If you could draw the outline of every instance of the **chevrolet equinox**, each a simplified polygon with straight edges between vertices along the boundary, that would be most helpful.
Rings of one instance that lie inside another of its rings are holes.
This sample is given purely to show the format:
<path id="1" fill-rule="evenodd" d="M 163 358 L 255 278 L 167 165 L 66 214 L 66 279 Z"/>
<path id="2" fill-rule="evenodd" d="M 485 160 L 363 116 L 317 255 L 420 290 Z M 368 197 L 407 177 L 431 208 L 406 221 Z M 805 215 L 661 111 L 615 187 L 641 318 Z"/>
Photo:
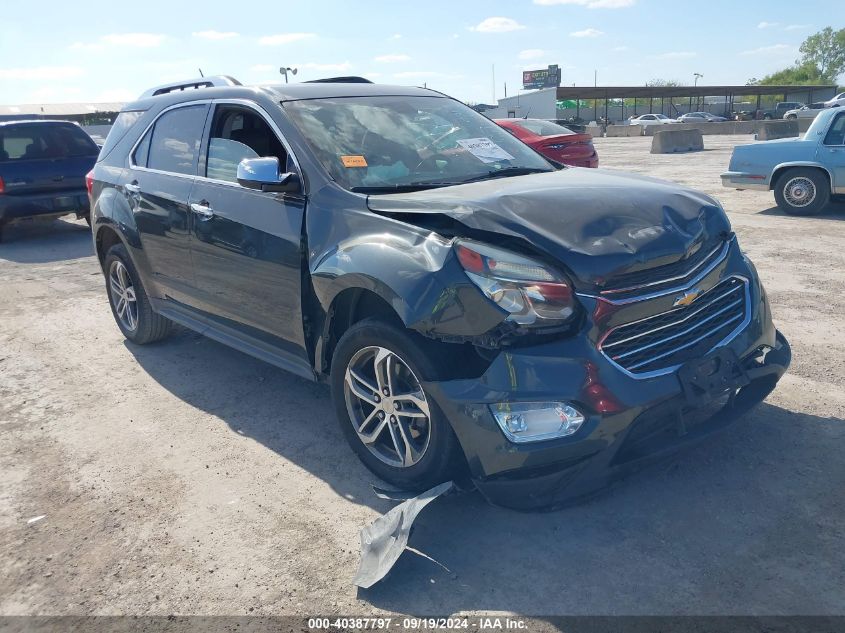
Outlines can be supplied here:
<path id="1" fill-rule="evenodd" d="M 378 85 L 356 78 L 248 88 L 225 76 L 153 88 L 122 110 L 88 178 L 93 234 L 113 315 L 124 336 L 137 345 L 161 340 L 175 322 L 305 378 L 328 383 L 341 430 L 363 463 L 381 479 L 406 490 L 422 490 L 455 477 L 469 478 L 492 503 L 519 508 L 549 507 L 577 499 L 636 467 L 692 443 L 736 419 L 770 394 L 790 363 L 790 346 L 773 325 L 767 298 L 754 266 L 740 248 L 722 206 L 711 197 L 669 182 L 603 170 L 565 167 L 550 162 L 491 121 L 456 100 L 429 89 Z"/>

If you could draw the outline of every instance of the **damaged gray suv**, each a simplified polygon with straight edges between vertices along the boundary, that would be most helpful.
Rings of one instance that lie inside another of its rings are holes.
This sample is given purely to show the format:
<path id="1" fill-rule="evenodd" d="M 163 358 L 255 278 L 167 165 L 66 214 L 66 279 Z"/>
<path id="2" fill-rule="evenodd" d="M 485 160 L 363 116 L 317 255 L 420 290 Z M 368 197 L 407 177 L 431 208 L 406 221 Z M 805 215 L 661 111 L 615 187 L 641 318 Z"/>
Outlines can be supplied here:
<path id="1" fill-rule="evenodd" d="M 341 430 L 365 465 L 380 478 L 403 489 L 422 490 L 452 478 L 470 479 L 491 502 L 517 508 L 548 507 L 578 498 L 648 460 L 690 444 L 736 419 L 766 397 L 789 366 L 791 348 L 772 323 L 769 305 L 754 266 L 742 252 L 723 209 L 712 197 L 669 183 L 616 172 L 555 166 L 491 121 L 455 100 L 428 89 L 376 85 L 354 78 L 288 85 L 247 87 L 220 76 L 154 88 L 122 110 L 88 179 L 94 239 L 115 321 L 127 339 L 139 345 L 161 340 L 175 322 L 306 378 L 329 383 Z"/>

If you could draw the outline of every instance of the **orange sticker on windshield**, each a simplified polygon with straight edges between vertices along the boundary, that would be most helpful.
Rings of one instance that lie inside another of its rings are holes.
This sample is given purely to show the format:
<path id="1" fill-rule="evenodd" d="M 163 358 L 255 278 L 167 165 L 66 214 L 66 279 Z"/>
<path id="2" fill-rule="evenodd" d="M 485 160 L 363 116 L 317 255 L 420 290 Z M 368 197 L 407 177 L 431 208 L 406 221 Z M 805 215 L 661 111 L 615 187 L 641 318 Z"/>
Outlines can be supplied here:
<path id="1" fill-rule="evenodd" d="M 344 155 L 340 157 L 344 167 L 349 168 L 364 168 L 368 166 L 365 157 L 361 155 Z"/>

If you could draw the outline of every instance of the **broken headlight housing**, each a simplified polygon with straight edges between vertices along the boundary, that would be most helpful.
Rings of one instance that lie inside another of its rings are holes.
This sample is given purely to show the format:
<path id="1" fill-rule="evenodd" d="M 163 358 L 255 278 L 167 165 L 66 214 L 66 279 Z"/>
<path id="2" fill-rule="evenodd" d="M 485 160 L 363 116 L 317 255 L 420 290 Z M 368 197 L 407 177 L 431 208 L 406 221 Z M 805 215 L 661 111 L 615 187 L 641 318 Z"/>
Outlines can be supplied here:
<path id="1" fill-rule="evenodd" d="M 507 320 L 523 326 L 556 326 L 564 324 L 574 316 L 576 306 L 571 284 L 565 277 L 543 264 L 516 253 L 476 242 L 462 239 L 456 241 L 455 246 L 458 259 L 470 280 L 493 302 L 508 313 Z"/>

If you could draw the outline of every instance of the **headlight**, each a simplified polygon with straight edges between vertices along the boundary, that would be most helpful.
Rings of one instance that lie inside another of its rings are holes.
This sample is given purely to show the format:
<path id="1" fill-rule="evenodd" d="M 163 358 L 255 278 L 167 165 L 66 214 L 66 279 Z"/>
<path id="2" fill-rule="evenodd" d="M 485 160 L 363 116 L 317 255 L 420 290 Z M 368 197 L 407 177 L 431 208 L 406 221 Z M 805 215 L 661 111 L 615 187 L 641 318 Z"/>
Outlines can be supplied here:
<path id="1" fill-rule="evenodd" d="M 550 326 L 559 325 L 570 319 L 576 310 L 571 284 L 560 274 L 542 264 L 518 254 L 475 242 L 458 240 L 455 246 L 458 258 L 470 280 L 494 303 L 509 313 L 507 320 L 523 325 Z"/>
<path id="2" fill-rule="evenodd" d="M 515 443 L 523 443 L 561 438 L 574 434 L 581 426 L 586 418 L 570 404 L 563 402 L 511 403 L 506 402 L 490 405 L 491 412 L 508 440 Z"/>

